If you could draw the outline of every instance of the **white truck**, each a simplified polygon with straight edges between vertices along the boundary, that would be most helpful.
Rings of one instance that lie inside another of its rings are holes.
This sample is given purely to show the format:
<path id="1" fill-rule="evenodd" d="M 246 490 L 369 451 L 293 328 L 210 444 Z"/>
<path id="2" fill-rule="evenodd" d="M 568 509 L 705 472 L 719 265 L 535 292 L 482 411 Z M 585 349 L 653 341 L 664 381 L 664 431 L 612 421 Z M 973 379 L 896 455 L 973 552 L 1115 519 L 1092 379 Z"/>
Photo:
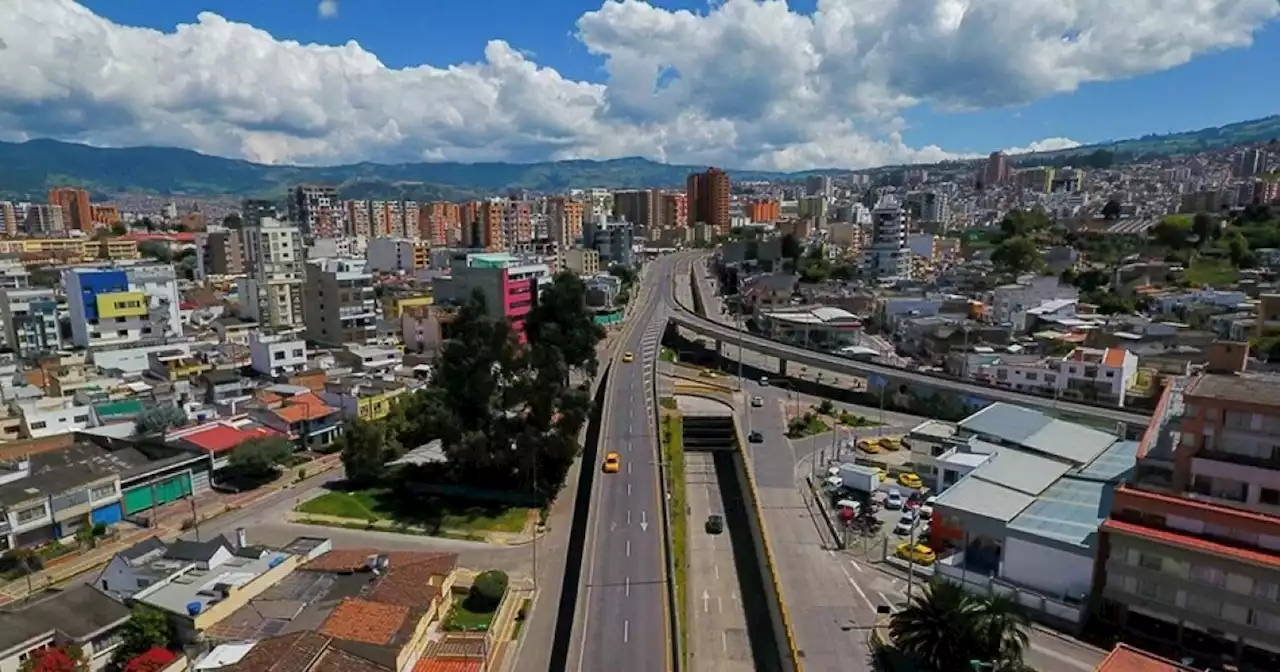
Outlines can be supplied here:
<path id="1" fill-rule="evenodd" d="M 839 474 L 843 487 L 850 490 L 868 493 L 873 493 L 878 489 L 879 483 L 878 468 L 846 463 L 839 466 Z"/>

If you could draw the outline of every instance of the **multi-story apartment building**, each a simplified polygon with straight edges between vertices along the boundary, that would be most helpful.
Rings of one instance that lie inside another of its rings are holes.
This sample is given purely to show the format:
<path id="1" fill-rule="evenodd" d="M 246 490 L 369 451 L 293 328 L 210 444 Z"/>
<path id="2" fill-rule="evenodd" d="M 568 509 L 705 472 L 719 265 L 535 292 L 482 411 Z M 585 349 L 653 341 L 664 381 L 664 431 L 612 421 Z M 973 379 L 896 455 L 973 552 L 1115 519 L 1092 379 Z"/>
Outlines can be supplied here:
<path id="1" fill-rule="evenodd" d="M 1005 355 L 985 353 L 958 353 L 964 360 L 959 372 L 967 377 L 993 386 L 1060 397 L 1124 405 L 1127 399 L 1127 392 L 1137 376 L 1138 356 L 1122 348 L 1077 348 L 1062 358 L 1028 355 Z"/>
<path id="2" fill-rule="evenodd" d="M 998 151 L 992 153 L 985 164 L 979 181 L 985 188 L 1004 184 L 1012 177 L 1011 165 L 1005 153 Z"/>
<path id="3" fill-rule="evenodd" d="M 712 167 L 705 172 L 692 174 L 688 177 L 686 187 L 688 218 L 691 223 L 706 223 L 717 233 L 722 235 L 728 232 L 731 226 L 730 204 L 731 184 L 728 175 L 720 169 Z"/>
<path id="4" fill-rule="evenodd" d="M 813 196 L 825 199 L 832 195 L 832 181 L 830 176 L 826 175 L 813 175 L 806 178 L 805 187 L 805 196 Z"/>
<path id="5" fill-rule="evenodd" d="M 260 374 L 273 378 L 288 374 L 300 372 L 306 368 L 308 351 L 305 341 L 288 334 L 267 334 L 256 332 L 250 334 L 249 342 L 251 367 Z"/>
<path id="6" fill-rule="evenodd" d="M 1280 451 L 1280 376 L 1239 372 L 1247 358 L 1246 344 L 1215 344 L 1208 372 L 1168 387 L 1143 438 L 1135 481 L 1115 491 L 1109 518 L 1103 524 L 1095 582 L 1097 613 L 1102 625 L 1141 637 L 1151 647 L 1194 658 L 1216 669 L 1229 662 L 1244 672 L 1263 672 L 1280 669 Z"/>
<path id="7" fill-rule="evenodd" d="M 688 202 L 687 195 L 682 193 L 663 193 L 663 209 L 662 220 L 659 226 L 665 229 L 678 227 L 682 228 L 688 226 Z"/>
<path id="8" fill-rule="evenodd" d="M 489 315 L 496 319 L 507 319 L 523 343 L 525 341 L 524 320 L 536 301 L 538 284 L 551 278 L 551 269 L 545 264 L 525 264 L 512 255 L 503 253 L 462 253 L 454 256 L 451 262 L 450 276 L 437 283 L 435 289 L 437 303 L 463 304 L 469 301 L 477 289 L 484 294 Z"/>
<path id="9" fill-rule="evenodd" d="M 248 277 L 238 280 L 239 300 L 248 317 L 266 327 L 299 327 L 303 324 L 302 307 L 303 260 L 304 252 L 301 233 L 298 227 L 265 217 L 258 226 L 243 228 L 243 249 L 245 268 Z"/>
<path id="10" fill-rule="evenodd" d="M 279 219 L 280 215 L 275 201 L 264 199 L 243 199 L 241 206 L 241 218 L 242 226 L 245 225 L 251 226 L 258 225 L 263 218 Z"/>
<path id="11" fill-rule="evenodd" d="M 1008 324 L 1016 331 L 1022 331 L 1028 328 L 1029 310 L 1042 309 L 1057 302 L 1073 302 L 1079 299 L 1079 292 L 1075 287 L 1061 283 L 1056 276 L 1039 276 L 1028 282 L 1002 285 L 992 290 L 990 302 L 990 317 L 993 322 L 999 324 Z"/>
<path id="12" fill-rule="evenodd" d="M 121 223 L 122 217 L 118 206 L 109 204 L 94 204 L 90 206 L 91 215 L 91 219 L 95 227 L 105 227 L 109 228 L 117 225 Z"/>
<path id="13" fill-rule="evenodd" d="M 347 213 L 348 235 L 369 237 L 373 230 L 369 202 L 364 200 L 349 200 L 344 202 L 344 209 Z"/>
<path id="14" fill-rule="evenodd" d="M 196 235 L 196 245 L 197 261 L 194 276 L 197 281 L 202 281 L 212 276 L 227 276 L 242 275 L 245 271 L 241 231 L 227 229 L 220 227 L 213 227 Z M 266 215 L 253 214 L 253 226 L 259 224 Z"/>
<path id="15" fill-rule="evenodd" d="M 780 217 L 780 204 L 777 200 L 769 199 L 756 199 L 747 204 L 747 217 L 751 222 L 758 223 L 769 223 L 776 222 Z"/>
<path id="16" fill-rule="evenodd" d="M 547 204 L 548 214 L 548 234 L 551 239 L 555 240 L 562 250 L 572 247 L 581 238 L 583 226 L 584 206 L 582 202 L 561 196 L 549 199 Z"/>
<path id="17" fill-rule="evenodd" d="M 366 256 L 368 260 L 368 270 L 377 273 L 412 273 L 427 267 L 430 253 L 428 244 L 423 241 L 417 241 L 404 238 L 376 238 L 369 241 Z"/>
<path id="18" fill-rule="evenodd" d="M 67 220 L 66 209 L 60 205 L 30 204 L 26 209 L 22 228 L 25 233 L 32 235 L 39 235 L 60 234 L 67 229 Z"/>
<path id="19" fill-rule="evenodd" d="M 887 195 L 872 212 L 872 233 L 870 242 L 864 249 L 862 255 L 862 271 L 867 278 L 878 280 L 889 280 L 909 278 L 911 274 L 911 255 L 907 242 L 907 227 L 901 206 L 897 200 Z"/>
<path id="20" fill-rule="evenodd" d="M 399 204 L 402 222 L 402 236 L 414 240 L 418 240 L 422 238 L 421 233 L 421 212 L 420 205 L 414 201 L 404 201 Z"/>
<path id="21" fill-rule="evenodd" d="M 79 347 L 91 348 L 150 342 L 154 343 L 182 336 L 182 330 L 176 274 L 173 264 L 139 263 L 119 266 L 75 267 L 64 269 L 62 277 L 67 296 L 73 343 Z"/>
<path id="22" fill-rule="evenodd" d="M 344 234 L 348 229 L 346 214 L 338 197 L 337 187 L 326 185 L 302 185 L 295 188 L 290 192 L 287 211 L 289 220 L 296 223 L 305 236 L 325 237 Z"/>
<path id="23" fill-rule="evenodd" d="M 62 208 L 64 220 L 64 228 L 87 231 L 93 230 L 92 210 L 88 190 L 73 188 L 55 188 L 49 190 L 48 199 L 49 205 L 56 205 Z"/>
<path id="24" fill-rule="evenodd" d="M 423 204 L 420 209 L 419 220 L 419 237 L 425 240 L 433 247 L 447 247 L 452 245 L 460 239 L 461 210 L 458 204 L 445 201 L 439 201 Z"/>
<path id="25" fill-rule="evenodd" d="M 364 344 L 376 340 L 377 318 L 377 304 L 374 294 L 373 278 L 364 259 L 327 258 L 308 260 L 305 269 L 304 312 L 307 340 L 327 345 L 338 345 L 346 343 Z"/>
<path id="26" fill-rule="evenodd" d="M 636 190 L 615 191 L 613 197 L 613 216 L 631 222 L 643 235 L 659 227 L 663 210 L 662 190 L 654 189 Z"/>
<path id="27" fill-rule="evenodd" d="M 11 201 L 0 201 L 0 234 L 7 235 L 14 235 L 20 232 L 24 223 L 21 217 L 19 218 L 17 210 Z"/>
<path id="28" fill-rule="evenodd" d="M 634 225 L 626 221 L 614 221 L 602 216 L 589 221 L 584 228 L 583 246 L 598 252 L 601 264 L 607 266 L 615 264 L 630 266 L 634 263 Z"/>
<path id="29" fill-rule="evenodd" d="M 58 350 L 62 345 L 57 309 L 57 296 L 53 289 L 6 289 L 0 292 L 0 323 L 3 327 L 5 345 L 22 358 Z"/>

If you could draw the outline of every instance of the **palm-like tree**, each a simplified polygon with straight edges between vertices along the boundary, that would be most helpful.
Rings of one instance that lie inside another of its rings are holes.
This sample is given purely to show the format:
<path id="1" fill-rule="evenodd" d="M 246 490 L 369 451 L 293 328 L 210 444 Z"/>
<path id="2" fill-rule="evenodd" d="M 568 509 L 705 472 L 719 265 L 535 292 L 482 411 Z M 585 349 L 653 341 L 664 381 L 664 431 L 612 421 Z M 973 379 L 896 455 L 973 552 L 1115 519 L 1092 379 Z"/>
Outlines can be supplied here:
<path id="1" fill-rule="evenodd" d="M 1028 645 L 1027 630 L 1029 623 L 1027 615 L 1018 603 L 1003 596 L 980 596 L 971 594 L 955 584 L 940 582 L 928 586 L 901 611 L 894 614 L 890 623 L 890 633 L 895 649 L 915 660 L 921 670 L 932 672 L 950 672 L 967 669 L 971 661 L 978 661 L 985 670 L 1022 670 L 1022 653 Z"/>

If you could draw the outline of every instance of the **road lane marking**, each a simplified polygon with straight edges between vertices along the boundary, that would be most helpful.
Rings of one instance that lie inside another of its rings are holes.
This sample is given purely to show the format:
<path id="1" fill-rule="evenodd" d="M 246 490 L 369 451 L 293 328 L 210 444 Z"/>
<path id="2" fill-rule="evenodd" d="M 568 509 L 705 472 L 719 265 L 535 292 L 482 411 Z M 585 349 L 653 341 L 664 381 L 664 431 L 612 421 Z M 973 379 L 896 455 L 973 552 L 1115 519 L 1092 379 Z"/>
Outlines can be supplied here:
<path id="1" fill-rule="evenodd" d="M 629 597 L 630 591 L 630 581 L 628 575 L 625 579 L 625 583 L 624 587 L 625 591 L 625 596 Z"/>
<path id="2" fill-rule="evenodd" d="M 877 591 L 877 593 L 883 601 L 885 605 L 889 607 L 891 611 L 897 611 L 893 602 L 882 592 Z"/>
<path id="3" fill-rule="evenodd" d="M 847 579 L 872 612 L 876 610 L 874 603 L 870 600 L 863 590 L 849 573 L 848 569 L 841 567 L 842 570 L 845 574 Z"/>
<path id="4" fill-rule="evenodd" d="M 625 644 L 629 641 L 629 620 L 624 620 L 624 625 L 623 640 Z"/>
<path id="5" fill-rule="evenodd" d="M 855 568 L 856 571 L 861 572 L 863 571 L 859 564 L 854 560 L 850 560 L 851 565 Z"/>
<path id="6" fill-rule="evenodd" d="M 629 497 L 632 493 L 632 486 L 629 482 L 627 485 L 627 494 Z"/>
<path id="7" fill-rule="evenodd" d="M 728 650 L 727 641 L 727 632 L 722 630 L 721 634 L 722 638 L 722 648 L 724 653 L 727 654 Z"/>
<path id="8" fill-rule="evenodd" d="M 627 518 L 627 525 L 629 526 L 631 523 L 631 512 L 629 509 L 626 514 Z"/>
<path id="9" fill-rule="evenodd" d="M 707 590 L 702 591 L 702 597 L 703 609 L 704 613 L 709 613 L 709 602 L 710 596 Z"/>
<path id="10" fill-rule="evenodd" d="M 630 540 L 626 540 L 626 556 L 629 557 L 631 556 L 631 544 Z"/>

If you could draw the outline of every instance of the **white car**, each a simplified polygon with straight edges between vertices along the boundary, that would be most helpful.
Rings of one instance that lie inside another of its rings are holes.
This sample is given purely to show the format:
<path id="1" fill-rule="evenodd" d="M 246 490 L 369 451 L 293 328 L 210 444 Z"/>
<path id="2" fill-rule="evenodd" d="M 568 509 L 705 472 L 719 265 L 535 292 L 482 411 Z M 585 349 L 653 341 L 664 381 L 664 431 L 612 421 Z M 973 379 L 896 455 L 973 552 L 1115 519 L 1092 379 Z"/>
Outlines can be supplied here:
<path id="1" fill-rule="evenodd" d="M 889 491 L 883 506 L 887 509 L 894 510 L 901 509 L 904 504 L 904 499 L 900 491 L 893 489 Z"/>
<path id="2" fill-rule="evenodd" d="M 770 382 L 768 376 L 761 376 L 758 382 L 760 386 L 769 386 Z"/>
<path id="3" fill-rule="evenodd" d="M 917 521 L 913 512 L 909 511 L 905 511 L 899 519 L 894 529 L 895 535 L 905 536 L 910 535 Z"/>
<path id="4" fill-rule="evenodd" d="M 931 519 L 937 500 L 937 496 L 929 496 L 919 509 L 919 515 L 924 519 Z"/>
<path id="5" fill-rule="evenodd" d="M 751 399 L 751 406 L 758 408 L 763 406 L 763 402 L 762 397 L 758 396 L 753 396 Z"/>

